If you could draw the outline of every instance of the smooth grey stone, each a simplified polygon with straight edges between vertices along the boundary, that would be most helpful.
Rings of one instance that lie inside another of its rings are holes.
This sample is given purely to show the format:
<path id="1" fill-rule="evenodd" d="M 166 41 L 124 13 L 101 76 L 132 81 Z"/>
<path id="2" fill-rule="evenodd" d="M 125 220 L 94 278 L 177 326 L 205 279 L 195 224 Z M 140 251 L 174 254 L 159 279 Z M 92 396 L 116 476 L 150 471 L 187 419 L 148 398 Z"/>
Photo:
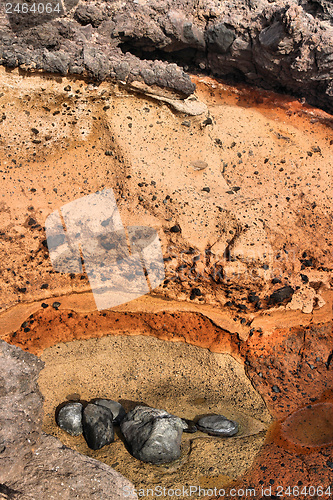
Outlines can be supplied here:
<path id="1" fill-rule="evenodd" d="M 64 406 L 60 409 L 56 417 L 57 425 L 68 433 L 73 436 L 77 436 L 82 434 L 82 415 L 83 405 L 78 402 L 69 402 Z"/>
<path id="2" fill-rule="evenodd" d="M 113 417 L 111 412 L 108 408 L 90 403 L 83 409 L 83 434 L 88 445 L 91 449 L 96 450 L 101 448 L 106 445 L 111 444 L 114 440 Z"/>
<path id="3" fill-rule="evenodd" d="M 112 400 L 104 399 L 96 399 L 98 400 L 94 400 L 94 404 L 106 407 L 110 410 L 113 416 L 113 423 L 115 424 L 119 424 L 126 415 L 126 412 L 122 405 L 118 402 Z"/>
<path id="4" fill-rule="evenodd" d="M 180 445 L 184 422 L 181 419 L 168 413 L 167 411 L 143 406 L 137 406 L 127 414 L 120 424 L 122 432 L 133 456 L 144 462 L 149 462 L 155 464 L 167 463 L 179 458 L 181 453 Z"/>
<path id="5" fill-rule="evenodd" d="M 228 419 L 222 415 L 207 415 L 207 416 L 200 418 L 197 424 L 198 429 L 210 435 L 217 436 L 224 436 L 229 437 L 233 436 L 238 433 L 239 428 L 238 423 Z"/>

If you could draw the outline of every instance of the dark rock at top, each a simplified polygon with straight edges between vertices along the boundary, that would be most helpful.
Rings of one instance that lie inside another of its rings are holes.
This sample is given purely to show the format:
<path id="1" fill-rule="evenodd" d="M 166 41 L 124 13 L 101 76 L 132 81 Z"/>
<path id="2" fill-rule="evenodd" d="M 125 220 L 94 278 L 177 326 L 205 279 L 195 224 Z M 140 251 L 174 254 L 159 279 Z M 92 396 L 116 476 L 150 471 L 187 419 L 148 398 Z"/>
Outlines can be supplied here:
<path id="1" fill-rule="evenodd" d="M 120 4 L 104 0 L 90 0 L 80 3 L 76 0 L 67 0 L 66 5 L 67 12 L 52 12 L 46 15 L 1 14 L 0 53 L 0 63 L 9 68 L 22 67 L 29 71 L 41 70 L 54 73 L 84 75 L 99 81 L 109 78 L 129 84 L 138 80 L 149 86 L 155 85 L 168 88 L 182 96 L 188 96 L 196 89 L 190 78 L 177 63 L 186 64 L 199 70 L 203 67 L 214 75 L 220 77 L 232 77 L 266 89 L 284 91 L 307 99 L 309 103 L 323 108 L 332 113 L 333 109 L 332 65 L 333 41 L 333 4 L 327 0 L 235 0 L 205 0 L 199 3 L 194 0 L 160 0 L 142 4 L 127 0 Z"/>
<path id="2" fill-rule="evenodd" d="M 291 298 L 294 293 L 294 289 L 291 287 L 287 285 L 277 290 L 270 295 L 268 303 L 271 305 L 279 304 Z"/>
<path id="3" fill-rule="evenodd" d="M 222 415 L 207 415 L 207 416 L 200 418 L 197 424 L 198 429 L 204 432 L 214 436 L 229 437 L 233 436 L 238 433 L 239 427 L 237 423 L 228 419 Z"/>
<path id="4" fill-rule="evenodd" d="M 220 23 L 211 25 L 206 31 L 206 41 L 208 49 L 213 50 L 212 51 L 221 53 L 223 54 L 227 52 L 233 42 L 235 38 L 235 31 L 226 27 L 224 23 Z"/>
<path id="5" fill-rule="evenodd" d="M 114 431 L 112 421 L 113 419 L 111 411 L 107 408 L 103 406 L 92 404 L 88 404 L 83 411 L 83 434 L 88 445 L 91 449 L 96 450 L 101 448 L 106 445 L 111 444 L 114 440 Z"/>
<path id="6" fill-rule="evenodd" d="M 167 463 L 179 458 L 181 453 L 180 446 L 184 423 L 180 418 L 172 415 L 165 411 L 148 407 L 138 406 L 131 410 L 121 422 L 121 430 L 129 446 L 132 455 L 142 461 L 157 464 Z"/>
<path id="7" fill-rule="evenodd" d="M 78 402 L 70 402 L 62 407 L 59 411 L 56 417 L 56 421 L 58 426 L 73 436 L 77 436 L 82 434 L 82 415 L 83 405 Z"/>
<path id="8" fill-rule="evenodd" d="M 115 401 L 106 399 L 96 399 L 95 401 L 94 399 L 94 404 L 102 406 L 108 408 L 111 412 L 113 416 L 113 423 L 115 424 L 119 424 L 125 416 L 126 415 L 126 411 L 125 410 L 121 404 Z"/>

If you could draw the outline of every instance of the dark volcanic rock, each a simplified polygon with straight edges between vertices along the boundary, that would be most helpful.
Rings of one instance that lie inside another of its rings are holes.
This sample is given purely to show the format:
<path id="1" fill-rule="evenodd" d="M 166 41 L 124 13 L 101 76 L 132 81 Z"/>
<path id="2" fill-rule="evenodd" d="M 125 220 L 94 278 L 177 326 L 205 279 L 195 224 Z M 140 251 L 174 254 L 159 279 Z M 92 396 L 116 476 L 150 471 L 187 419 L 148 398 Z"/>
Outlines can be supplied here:
<path id="1" fill-rule="evenodd" d="M 179 458 L 181 453 L 180 447 L 182 434 L 184 426 L 183 421 L 178 417 L 171 415 L 164 410 L 155 409 L 141 406 L 138 406 L 129 412 L 121 423 L 121 429 L 133 455 L 140 460 L 156 464 L 167 463 Z"/>
<path id="2" fill-rule="evenodd" d="M 98 80 L 110 78 L 129 84 L 134 81 L 165 87 L 183 95 L 190 95 L 196 87 L 180 66 L 207 70 L 220 77 L 230 77 L 269 89 L 288 92 L 307 99 L 311 103 L 333 112 L 332 56 L 333 52 L 333 6 L 326 0 L 233 0 L 205 0 L 199 4 L 194 0 L 161 0 L 142 4 L 127 0 L 120 5 L 116 2 L 86 0 L 66 13 L 66 17 L 61 17 L 62 13 L 52 13 L 45 16 L 8 16 L 3 12 L 0 17 L 0 63 L 10 68 L 19 67 L 29 70 L 42 70 L 55 73 L 86 75 Z"/>
<path id="3" fill-rule="evenodd" d="M 118 402 L 106 399 L 95 399 L 93 403 L 107 408 L 110 410 L 113 416 L 113 423 L 118 424 L 119 424 L 126 415 L 126 412 L 122 405 Z"/>
<path id="4" fill-rule="evenodd" d="M 222 53 L 222 54 L 226 53 L 231 46 L 235 38 L 235 31 L 228 28 L 222 23 L 214 24 L 206 30 L 206 41 L 208 50 L 215 52 Z"/>
<path id="5" fill-rule="evenodd" d="M 61 408 L 58 413 L 56 417 L 56 421 L 58 426 L 73 436 L 77 436 L 82 434 L 82 415 L 83 405 L 78 402 L 70 402 Z"/>
<path id="6" fill-rule="evenodd" d="M 207 415 L 207 416 L 200 418 L 197 424 L 198 429 L 204 432 L 214 436 L 229 437 L 233 436 L 237 433 L 239 428 L 237 423 L 228 419 L 221 415 Z"/>
<path id="7" fill-rule="evenodd" d="M 94 497 L 104 500 L 109 500 L 111 491 L 113 500 L 123 500 L 123 493 L 125 486 L 129 492 L 134 488 L 129 481 L 105 464 L 67 448 L 56 438 L 46 435 L 41 431 L 43 412 L 43 399 L 37 383 L 39 373 L 43 366 L 43 362 L 35 356 L 0 340 L 0 366 L 1 370 L 0 381 L 0 497 L 23 500 L 28 499 L 69 498 L 79 498 L 83 500 L 89 500 Z M 130 493 L 130 500 L 137 500 L 137 495 Z"/>
<path id="8" fill-rule="evenodd" d="M 271 305 L 280 304 L 286 300 L 291 298 L 294 292 L 293 288 L 289 286 L 285 286 L 281 288 L 272 293 L 269 298 L 268 304 Z"/>
<path id="9" fill-rule="evenodd" d="M 114 440 L 114 431 L 112 422 L 113 418 L 112 413 L 107 407 L 93 404 L 89 404 L 84 408 L 83 415 L 83 434 L 88 445 L 91 449 L 96 450 L 101 448 L 106 445 L 111 444 Z"/>

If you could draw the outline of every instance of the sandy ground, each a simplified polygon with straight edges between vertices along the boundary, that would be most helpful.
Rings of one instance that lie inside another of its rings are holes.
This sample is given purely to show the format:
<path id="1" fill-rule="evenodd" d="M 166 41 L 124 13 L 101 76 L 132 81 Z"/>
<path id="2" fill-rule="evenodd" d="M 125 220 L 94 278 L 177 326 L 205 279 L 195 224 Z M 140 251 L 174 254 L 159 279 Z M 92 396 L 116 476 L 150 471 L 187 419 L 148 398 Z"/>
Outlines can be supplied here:
<path id="1" fill-rule="evenodd" d="M 59 344 L 44 351 L 42 356 L 45 366 L 39 378 L 39 385 L 45 399 L 44 408 L 45 413 L 44 431 L 57 437 L 68 446 L 105 462 L 130 479 L 137 488 L 146 488 L 155 485 L 171 488 L 187 485 L 226 486 L 246 472 L 263 443 L 271 417 L 261 396 L 254 390 L 241 365 L 229 355 L 212 353 L 208 350 L 178 342 L 172 343 L 144 336 L 107 336 L 102 338 Z M 77 398 L 87 401 L 97 397 L 104 397 L 122 402 L 127 410 L 141 403 L 157 408 L 162 408 L 176 415 L 191 419 L 210 413 L 222 414 L 239 422 L 240 430 L 236 437 L 220 438 L 209 437 L 203 433 L 183 434 L 181 459 L 164 467 L 145 464 L 131 457 L 118 433 L 114 443 L 98 451 L 89 450 L 82 436 L 74 439 L 55 425 L 55 410 L 59 403 Z"/>

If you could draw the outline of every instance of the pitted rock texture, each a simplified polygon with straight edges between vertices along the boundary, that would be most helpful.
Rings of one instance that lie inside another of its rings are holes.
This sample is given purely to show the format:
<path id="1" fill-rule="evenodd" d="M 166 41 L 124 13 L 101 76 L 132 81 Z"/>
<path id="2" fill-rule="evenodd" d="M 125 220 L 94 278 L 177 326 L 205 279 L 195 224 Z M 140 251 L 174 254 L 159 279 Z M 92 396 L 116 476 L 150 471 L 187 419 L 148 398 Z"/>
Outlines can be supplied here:
<path id="1" fill-rule="evenodd" d="M 333 112 L 332 62 L 333 44 L 332 6 L 328 0 L 275 0 L 236 0 L 232 2 L 213 0 L 187 0 L 115 1 L 87 0 L 79 3 L 71 2 L 66 12 L 26 16 L 5 13 L 3 4 L 0 18 L 1 32 L 0 63 L 10 68 L 19 67 L 33 71 L 40 70 L 64 74 L 87 75 L 99 81 L 110 78 L 129 84 L 138 80 L 150 86 L 161 86 L 185 95 L 190 95 L 196 87 L 185 72 L 188 68 L 207 71 L 224 78 L 230 77 L 269 89 L 282 90 L 307 98 L 309 102 Z"/>
<path id="2" fill-rule="evenodd" d="M 122 476 L 106 465 L 67 448 L 57 439 L 42 432 L 41 428 L 43 415 L 43 398 L 37 385 L 37 379 L 44 363 L 34 355 L 0 341 L 0 365 L 1 371 L 0 406 L 0 492 L 1 498 L 39 500 L 43 498 L 55 499 L 60 498 L 67 499 L 71 498 L 90 499 L 95 497 L 101 499 L 123 499 L 123 487 L 133 490 L 131 484 Z M 131 494 L 133 500 L 137 497 Z"/>
<path id="3" fill-rule="evenodd" d="M 25 465 L 32 455 L 33 448 L 37 447 L 41 431 L 43 414 L 42 409 L 43 398 L 37 387 L 37 379 L 40 371 L 45 364 L 34 355 L 25 352 L 0 340 L 0 367 L 1 371 L 0 382 L 0 483 L 8 485 L 18 477 L 22 476 Z"/>
<path id="4" fill-rule="evenodd" d="M 220 339 L 207 333 L 204 317 L 194 317 L 199 312 L 216 322 L 223 330 L 236 333 L 243 339 L 256 330 L 276 327 L 270 314 L 278 314 L 280 327 L 304 325 L 331 317 L 330 291 L 333 283 L 332 256 L 332 158 L 331 129 L 318 120 L 325 114 L 267 92 L 250 93 L 241 87 L 231 88 L 208 78 L 198 78 L 197 95 L 209 109 L 210 116 L 186 116 L 173 113 L 168 106 L 104 82 L 97 88 L 74 79 L 19 75 L 17 69 L 10 74 L 1 68 L 3 94 L 0 98 L 3 115 L 0 143 L 3 196 L 1 204 L 0 269 L 3 280 L 0 293 L 0 331 L 3 339 L 36 353 L 58 341 L 104 334 L 111 330 L 147 330 L 144 317 L 131 317 L 126 313 L 156 314 L 172 305 L 163 298 L 176 301 L 179 314 L 194 312 L 190 325 L 178 332 L 178 319 L 171 316 L 165 326 L 159 315 L 151 321 L 163 339 L 177 334 L 203 346 L 219 345 Z M 52 266 L 46 240 L 45 223 L 50 214 L 69 202 L 107 188 L 113 189 L 124 227 L 147 225 L 157 230 L 161 241 L 166 275 L 165 282 L 149 295 L 123 306 L 123 310 L 98 316 L 87 273 L 57 273 Z M 192 163 L 200 161 L 208 167 L 195 171 Z"/>

